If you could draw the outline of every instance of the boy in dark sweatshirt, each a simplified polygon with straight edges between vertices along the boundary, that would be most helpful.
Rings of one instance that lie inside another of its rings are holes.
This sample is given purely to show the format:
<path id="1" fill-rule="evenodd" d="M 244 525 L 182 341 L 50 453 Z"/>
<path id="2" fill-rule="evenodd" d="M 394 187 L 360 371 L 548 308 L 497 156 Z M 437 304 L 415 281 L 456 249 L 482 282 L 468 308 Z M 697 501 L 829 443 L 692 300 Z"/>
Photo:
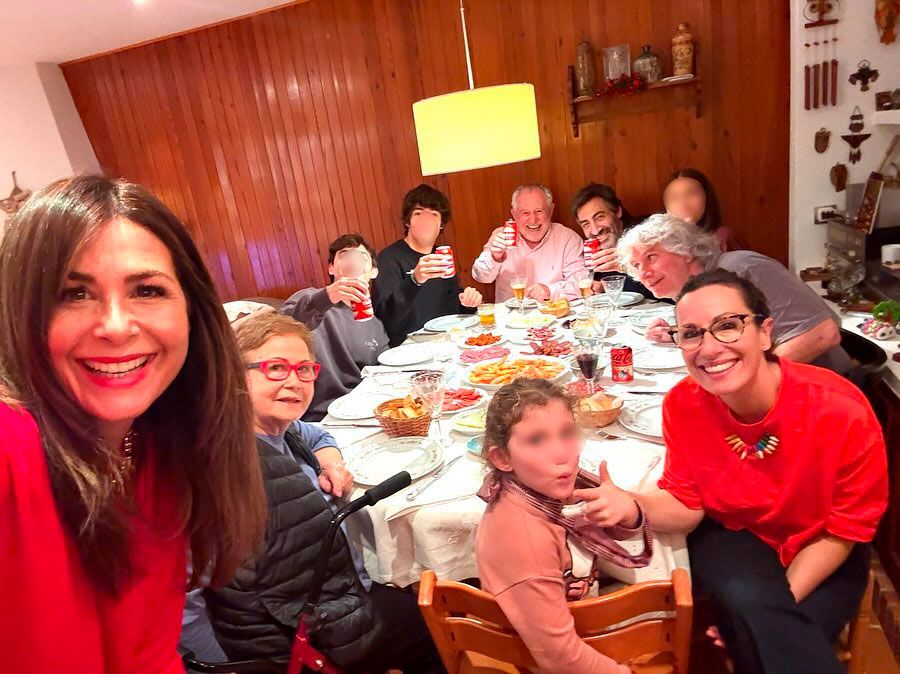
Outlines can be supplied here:
<path id="1" fill-rule="evenodd" d="M 472 313 L 482 300 L 481 294 L 473 287 L 461 289 L 457 272 L 448 278 L 444 278 L 447 269 L 445 256 L 433 253 L 439 235 L 449 222 L 451 215 L 449 201 L 442 192 L 426 184 L 422 184 L 406 193 L 403 202 L 401 216 L 406 233 L 404 237 L 381 251 L 378 255 L 379 275 L 375 282 L 375 311 L 387 330 L 392 347 L 402 343 L 409 333 L 421 329 L 429 319 L 449 314 Z"/>
<path id="2" fill-rule="evenodd" d="M 388 336 L 379 317 L 364 321 L 355 320 L 350 304 L 364 301 L 369 291 L 369 282 L 378 275 L 374 250 L 360 234 L 346 234 L 339 237 L 329 245 L 328 272 L 334 282 L 323 288 L 308 288 L 295 293 L 285 302 L 280 311 L 305 324 L 313 332 L 316 361 L 322 366 L 311 404 L 302 418 L 306 421 L 319 421 L 326 415 L 329 404 L 337 398 L 349 392 L 360 383 L 362 369 L 367 365 L 377 364 L 378 355 L 387 348 Z"/>

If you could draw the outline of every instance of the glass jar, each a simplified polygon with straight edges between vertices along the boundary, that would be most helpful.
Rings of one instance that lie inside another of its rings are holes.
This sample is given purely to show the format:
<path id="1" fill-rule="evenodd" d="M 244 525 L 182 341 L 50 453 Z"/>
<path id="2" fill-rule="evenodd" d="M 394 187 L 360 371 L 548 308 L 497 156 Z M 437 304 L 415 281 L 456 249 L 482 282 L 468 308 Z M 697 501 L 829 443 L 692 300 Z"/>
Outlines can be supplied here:
<path id="1" fill-rule="evenodd" d="M 661 77 L 661 70 L 659 57 L 655 54 L 651 52 L 651 45 L 644 45 L 642 48 L 642 54 L 633 62 L 633 72 L 641 76 L 647 84 L 658 82 Z"/>
<path id="2" fill-rule="evenodd" d="M 577 45 L 575 73 L 576 77 L 576 97 L 594 96 L 596 80 L 594 57 L 593 48 L 589 42 L 584 41 Z"/>
<path id="3" fill-rule="evenodd" d="M 672 46 L 673 74 L 675 76 L 689 75 L 693 73 L 693 62 L 694 52 L 693 37 L 688 28 L 686 22 L 678 25 L 677 31 L 671 42 Z"/>

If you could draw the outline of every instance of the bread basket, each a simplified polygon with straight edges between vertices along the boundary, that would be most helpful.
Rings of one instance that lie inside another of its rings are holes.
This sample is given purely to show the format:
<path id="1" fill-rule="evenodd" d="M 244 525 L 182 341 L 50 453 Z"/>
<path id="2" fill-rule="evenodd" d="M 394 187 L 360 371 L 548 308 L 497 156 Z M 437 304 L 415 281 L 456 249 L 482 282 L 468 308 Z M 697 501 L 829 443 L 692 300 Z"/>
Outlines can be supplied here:
<path id="1" fill-rule="evenodd" d="M 407 418 L 395 418 L 384 414 L 385 410 L 390 409 L 392 405 L 404 399 L 397 398 L 385 401 L 377 406 L 374 411 L 374 415 L 384 431 L 390 437 L 427 436 L 432 420 L 428 406 L 422 406 L 422 411 L 418 416 Z"/>

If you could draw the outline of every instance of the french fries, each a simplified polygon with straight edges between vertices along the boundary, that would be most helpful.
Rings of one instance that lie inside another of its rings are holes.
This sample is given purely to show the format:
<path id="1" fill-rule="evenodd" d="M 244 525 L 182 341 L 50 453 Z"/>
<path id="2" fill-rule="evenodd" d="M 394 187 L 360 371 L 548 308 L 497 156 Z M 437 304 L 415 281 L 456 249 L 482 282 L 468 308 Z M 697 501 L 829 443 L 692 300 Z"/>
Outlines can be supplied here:
<path id="1" fill-rule="evenodd" d="M 504 358 L 497 361 L 473 367 L 469 376 L 471 383 L 491 385 L 502 385 L 521 377 L 547 379 L 553 379 L 562 373 L 565 367 L 561 364 L 543 359 L 518 359 L 510 361 Z"/>

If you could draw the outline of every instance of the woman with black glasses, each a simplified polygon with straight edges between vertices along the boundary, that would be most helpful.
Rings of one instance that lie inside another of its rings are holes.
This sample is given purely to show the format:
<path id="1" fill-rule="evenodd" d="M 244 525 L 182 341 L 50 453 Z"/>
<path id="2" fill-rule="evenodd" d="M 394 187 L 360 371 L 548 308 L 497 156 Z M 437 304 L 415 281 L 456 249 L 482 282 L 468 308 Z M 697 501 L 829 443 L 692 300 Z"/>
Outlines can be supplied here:
<path id="1" fill-rule="evenodd" d="M 687 533 L 693 580 L 699 592 L 710 595 L 720 611 L 718 629 L 711 631 L 726 647 L 738 673 L 801 672 L 842 673 L 831 644 L 857 610 L 867 579 L 869 545 L 887 502 L 886 452 L 879 424 L 863 394 L 847 380 L 831 371 L 772 356 L 772 321 L 764 296 L 753 284 L 731 272 L 716 270 L 694 276 L 680 292 L 672 336 L 682 350 L 689 375 L 667 394 L 662 408 L 667 460 L 658 491 L 634 496 L 657 531 Z M 612 495 L 605 491 L 588 510 L 602 513 Z"/>
<path id="2" fill-rule="evenodd" d="M 240 568 L 231 582 L 223 588 L 193 594 L 188 598 L 182 646 L 205 658 L 216 659 L 215 644 L 209 644 L 204 597 L 219 645 L 230 660 L 267 658 L 287 661 L 313 575 L 314 565 L 333 513 L 332 498 L 349 494 L 354 478 L 345 468 L 334 438 L 320 427 L 299 421 L 312 400 L 321 365 L 315 362 L 312 333 L 304 325 L 287 316 L 269 312 L 257 312 L 244 319 L 234 331 L 244 362 L 260 461 L 269 507 L 269 522 L 264 541 L 254 559 Z M 397 667 L 406 672 L 437 672 L 444 671 L 413 594 L 373 582 L 366 572 L 360 554 L 339 535 L 330 560 L 317 615 L 320 621 L 311 630 L 312 644 L 346 672 L 379 671 Z"/>

